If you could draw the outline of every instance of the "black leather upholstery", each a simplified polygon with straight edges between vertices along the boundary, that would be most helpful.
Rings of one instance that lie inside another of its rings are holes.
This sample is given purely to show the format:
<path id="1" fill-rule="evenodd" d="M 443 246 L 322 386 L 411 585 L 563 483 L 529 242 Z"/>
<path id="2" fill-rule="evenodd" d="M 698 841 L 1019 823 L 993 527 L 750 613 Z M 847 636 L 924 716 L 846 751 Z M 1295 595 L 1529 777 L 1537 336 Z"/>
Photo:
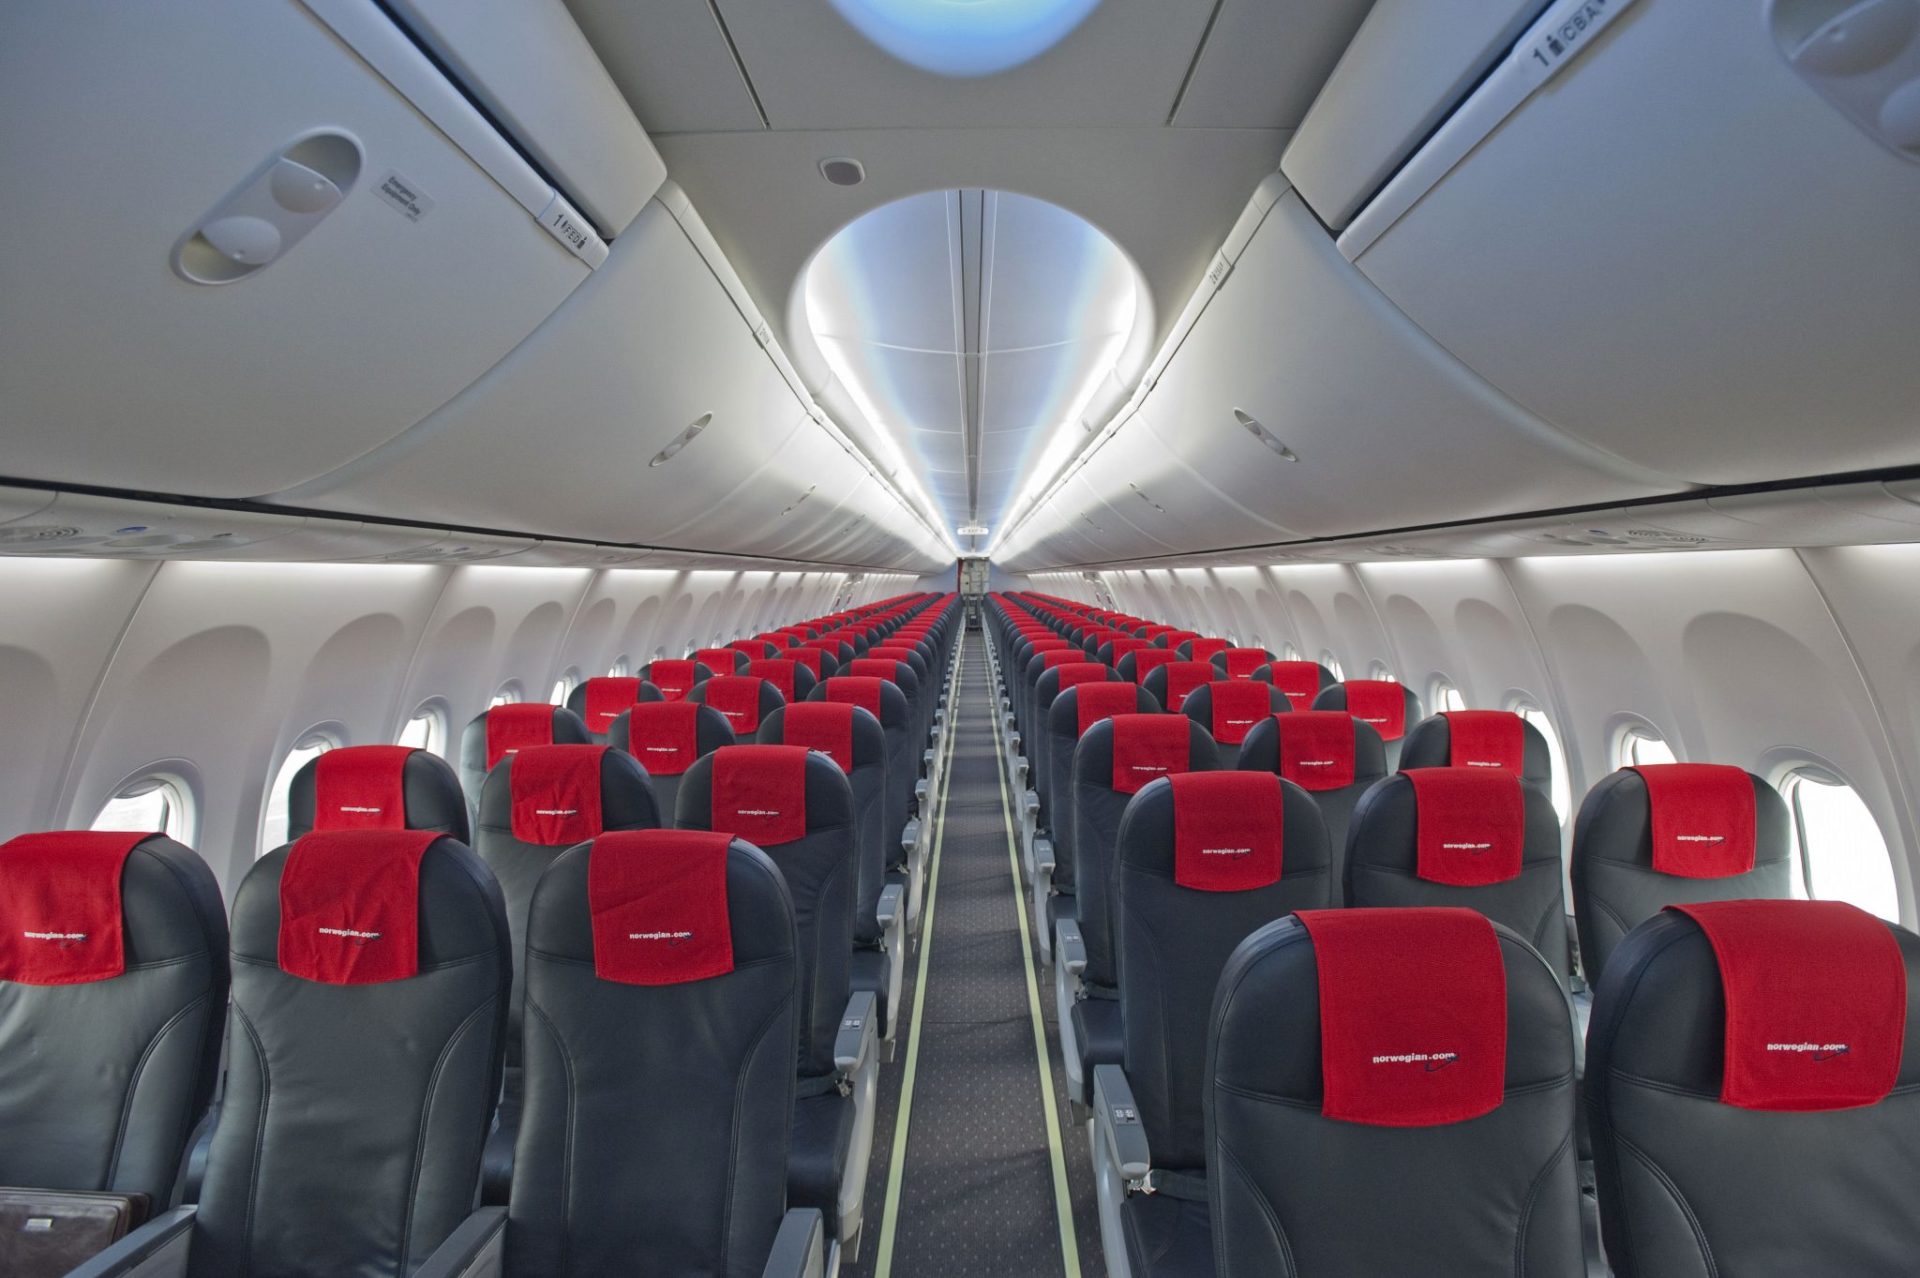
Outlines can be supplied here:
<path id="1" fill-rule="evenodd" d="M 1319 710 L 1348 710 L 1345 686 L 1341 682 L 1323 686 L 1311 708 Z M 1420 700 L 1413 690 L 1402 685 L 1404 701 L 1404 732 L 1410 732 L 1420 722 L 1423 712 Z M 1389 741 L 1383 737 L 1383 745 L 1389 770 L 1398 770 L 1402 765 L 1400 759 L 1407 738 L 1403 736 Z"/>
<path id="2" fill-rule="evenodd" d="M 1573 1278 L 1584 1273 L 1574 1146 L 1573 1041 L 1568 1004 L 1557 976 L 1516 934 L 1495 924 L 1506 972 L 1508 1046 L 1504 1102 L 1491 1113 L 1459 1123 L 1418 1127 L 1369 1126 L 1324 1117 L 1318 973 L 1311 937 L 1297 920 L 1287 919 L 1261 929 L 1241 945 L 1226 965 L 1213 1006 L 1205 1097 L 1211 1219 L 1219 1278 L 1365 1278 L 1405 1274 L 1513 1275 L 1517 1278 Z"/>
<path id="3" fill-rule="evenodd" d="M 696 745 L 699 755 L 703 757 L 722 747 L 736 744 L 736 738 L 725 716 L 710 707 L 703 707 L 696 714 Z M 678 792 L 685 774 L 666 775 L 649 772 L 648 776 L 662 824 L 670 826 L 676 809 Z M 623 712 L 611 725 L 608 735 L 609 744 L 640 759 L 645 758 L 645 746 L 636 749 L 631 737 L 631 714 Z"/>
<path id="4" fill-rule="evenodd" d="M 146 1194 L 158 1208 L 170 1204 L 184 1147 L 214 1088 L 228 988 L 227 923 L 217 882 L 208 866 L 191 850 L 160 834 L 143 840 L 128 856 L 120 873 L 125 970 L 119 977 L 81 984 L 35 985 L 0 982 L 0 1184 L 32 1188 Z"/>
<path id="5" fill-rule="evenodd" d="M 500 1081 L 511 968 L 508 929 L 500 889 L 482 862 L 464 844 L 442 837 L 421 856 L 419 887 L 419 973 L 408 980 L 336 987 L 281 972 L 277 959 L 284 846 L 257 862 L 242 881 L 233 907 L 233 980 L 227 1039 L 227 1080 L 209 1152 L 190 1264 L 192 1278 L 230 1278 L 234 1275 L 411 1274 L 473 1208 L 483 1146 Z"/>
<path id="6" fill-rule="evenodd" d="M 1572 973 L 1567 937 L 1559 820 L 1547 796 L 1538 789 L 1522 786 L 1525 827 L 1521 874 L 1506 882 L 1465 888 L 1418 878 L 1417 806 L 1413 783 L 1404 775 L 1393 775 L 1371 788 L 1358 803 L 1349 832 L 1346 861 L 1345 902 L 1352 907 L 1452 906 L 1474 909 L 1521 935 L 1564 979 Z"/>
<path id="7" fill-rule="evenodd" d="M 758 724 L 764 724 L 767 718 L 786 704 L 786 697 L 772 682 L 762 679 L 758 690 L 757 707 L 757 722 L 752 734 L 735 730 L 736 741 L 753 739 L 753 733 L 758 733 Z M 709 681 L 703 681 L 691 690 L 687 699 L 698 704 L 705 704 L 709 687 Z"/>
<path id="8" fill-rule="evenodd" d="M 1920 1055 L 1912 1044 L 1920 1018 L 1920 937 L 1889 925 L 1905 959 L 1907 1040 L 1894 1092 L 1874 1106 L 1814 1112 L 1759 1112 L 1721 1104 L 1726 1004 L 1713 947 L 1691 917 L 1663 911 L 1634 930 L 1613 952 L 1597 988 L 1588 1041 L 1586 1092 L 1597 1167 L 1603 1231 L 1610 1260 L 1620 1278 L 1786 1278 L 1803 1275 L 1885 1275 L 1913 1273 L 1920 1250 L 1920 1213 L 1914 1199 L 1920 1180 Z"/>
<path id="9" fill-rule="evenodd" d="M 1211 684 L 1202 684 L 1187 695 L 1180 711 L 1212 733 L 1214 725 L 1213 694 Z M 1220 766 L 1225 769 L 1238 770 L 1242 768 L 1241 758 L 1247 743 L 1244 737 L 1237 745 L 1215 740 Z M 1292 707 L 1287 697 L 1272 685 L 1262 684 L 1268 691 L 1268 716 L 1290 712 Z M 1248 735 L 1260 724 L 1256 722 L 1247 728 Z"/>
<path id="10" fill-rule="evenodd" d="M 1047 703 L 1045 726 L 1047 747 L 1045 751 L 1048 799 L 1055 863 L 1052 881 L 1057 891 L 1069 893 L 1076 891 L 1076 875 L 1073 848 L 1075 808 L 1073 794 L 1074 756 L 1079 743 L 1079 698 L 1076 685 L 1053 696 Z M 1161 707 L 1145 690 L 1134 684 L 1133 713 L 1158 713 Z M 1113 814 L 1116 829 L 1119 807 Z"/>
<path id="11" fill-rule="evenodd" d="M 1171 782 L 1162 777 L 1135 795 L 1120 824 L 1112 886 L 1113 921 L 1126 1069 L 1156 1167 L 1178 1172 L 1206 1167 L 1206 1148 L 1202 1117 L 1208 1013 L 1222 969 L 1237 945 L 1256 929 L 1295 910 L 1325 908 L 1330 900 L 1330 873 L 1325 831 L 1317 806 L 1299 786 L 1280 780 L 1284 798 L 1282 877 L 1267 887 L 1235 892 L 1198 892 L 1175 884 L 1175 807 Z"/>
<path id="12" fill-rule="evenodd" d="M 886 796 L 887 742 L 885 731 L 872 714 L 857 706 L 852 708 L 852 770 L 847 774 L 853 798 L 859 853 L 858 888 L 855 906 L 854 931 L 856 945 L 875 947 L 882 939 L 875 915 L 885 880 L 886 865 L 883 822 Z M 761 744 L 786 744 L 784 706 L 764 720 L 755 739 Z"/>
<path id="13" fill-rule="evenodd" d="M 1437 713 L 1409 726 L 1403 742 L 1399 763 L 1400 770 L 1454 766 L 1451 756 L 1451 733 L 1446 715 Z M 1523 742 L 1522 781 L 1550 795 L 1553 778 L 1551 758 L 1545 738 L 1534 725 L 1521 719 Z"/>
<path id="14" fill-rule="evenodd" d="M 587 718 L 586 703 L 588 680 L 582 680 L 569 691 L 565 707 L 581 719 L 584 727 Z M 639 675 L 640 682 L 636 692 L 635 703 L 657 702 L 665 699 L 663 692 L 646 677 L 651 667 L 650 662 Z M 610 739 L 604 739 L 589 730 L 589 742 L 595 744 L 608 744 Z M 697 667 L 696 685 L 704 681 L 705 671 Z"/>
<path id="15" fill-rule="evenodd" d="M 727 879 L 734 971 L 681 985 L 641 986 L 600 980 L 595 971 L 588 887 L 589 844 L 563 852 L 540 882 L 529 914 L 525 1094 L 510 1210 L 507 1272 L 517 1278 L 653 1273 L 758 1278 L 783 1214 L 794 1075 L 798 968 L 792 907 L 784 883 L 765 854 L 736 839 L 728 853 Z"/>
<path id="16" fill-rule="evenodd" d="M 1354 781 L 1337 789 L 1308 791 L 1320 809 L 1327 826 L 1332 863 L 1333 905 L 1343 905 L 1346 900 L 1346 861 L 1349 832 L 1354 811 L 1362 795 L 1387 774 L 1385 750 L 1377 732 L 1371 726 L 1354 721 Z M 1255 726 L 1242 744 L 1239 769 L 1280 774 L 1282 734 L 1289 729 L 1285 721 L 1276 718 Z"/>
<path id="17" fill-rule="evenodd" d="M 1611 956 L 1631 930 L 1659 913 L 1665 905 L 1754 898 L 1787 899 L 1792 893 L 1790 814 L 1781 796 L 1761 778 L 1749 773 L 1755 792 L 1755 867 L 1746 874 L 1714 879 L 1686 878 L 1660 873 L 1652 865 L 1651 815 L 1645 781 L 1632 769 L 1621 769 L 1601 779 L 1587 794 L 1576 817 L 1570 867 L 1582 966 L 1590 985 L 1597 985 Z"/>
<path id="18" fill-rule="evenodd" d="M 908 703 L 901 688 L 891 683 L 882 683 L 879 721 L 887 742 L 885 801 L 882 811 L 882 835 L 884 864 L 889 869 L 904 865 L 906 856 L 901 842 L 909 819 L 914 779 L 917 775 L 919 758 L 913 736 Z M 819 701 L 828 700 L 826 684 L 824 680 L 808 699 Z"/>
<path id="19" fill-rule="evenodd" d="M 1039 826 L 1052 832 L 1056 850 L 1063 841 L 1071 841 L 1071 815 L 1056 808 L 1055 778 L 1060 778 L 1062 785 L 1070 770 L 1072 752 L 1078 740 L 1077 716 L 1053 717 L 1053 708 L 1061 698 L 1058 668 L 1042 671 L 1033 691 L 1034 733 L 1029 755 L 1032 765 L 1030 781 L 1040 801 Z M 1117 681 L 1117 675 L 1107 668 L 1102 682 Z"/>
<path id="20" fill-rule="evenodd" d="M 439 831 L 464 844 L 469 837 L 468 802 L 455 772 L 445 760 L 429 751 L 415 749 L 405 761 L 402 776 L 406 829 Z M 320 760 L 317 756 L 302 766 L 290 783 L 288 806 L 288 839 L 290 843 L 313 831 L 316 808 L 316 778 Z"/>
<path id="21" fill-rule="evenodd" d="M 463 729 L 459 751 L 458 776 L 471 810 L 477 807 L 487 772 L 487 738 L 486 727 L 488 711 L 474 717 Z M 554 707 L 552 719 L 552 744 L 591 744 L 591 737 L 579 713 L 564 707 Z"/>

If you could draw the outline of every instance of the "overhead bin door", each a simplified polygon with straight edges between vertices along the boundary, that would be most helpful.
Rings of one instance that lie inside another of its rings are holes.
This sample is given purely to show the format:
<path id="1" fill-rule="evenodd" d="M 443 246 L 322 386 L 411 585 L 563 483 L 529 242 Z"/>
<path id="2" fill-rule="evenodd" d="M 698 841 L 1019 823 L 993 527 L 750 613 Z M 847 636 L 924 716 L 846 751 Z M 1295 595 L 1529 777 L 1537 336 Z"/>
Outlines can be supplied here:
<path id="1" fill-rule="evenodd" d="M 1913 352 L 1920 321 L 1920 167 L 1859 128 L 1792 70 L 1769 18 L 1794 7 L 1638 0 L 1356 256 L 1357 264 L 1406 314 L 1474 370 L 1555 427 L 1635 462 L 1700 483 L 1740 483 L 1920 462 L 1920 361 Z"/>
<path id="2" fill-rule="evenodd" d="M 590 271 L 365 63 L 293 0 L 205 0 L 192 6 L 21 0 L 0 7 L 0 116 L 6 120 L 0 210 L 14 240 L 0 264 L 0 383 L 6 386 L 8 420 L 0 472 L 16 477 L 228 498 L 285 490 L 386 442 L 446 402 L 519 343 Z M 229 284 L 191 284 L 170 266 L 176 250 L 208 215 L 292 144 L 314 133 L 348 138 L 359 164 L 342 200 L 275 259 Z"/>

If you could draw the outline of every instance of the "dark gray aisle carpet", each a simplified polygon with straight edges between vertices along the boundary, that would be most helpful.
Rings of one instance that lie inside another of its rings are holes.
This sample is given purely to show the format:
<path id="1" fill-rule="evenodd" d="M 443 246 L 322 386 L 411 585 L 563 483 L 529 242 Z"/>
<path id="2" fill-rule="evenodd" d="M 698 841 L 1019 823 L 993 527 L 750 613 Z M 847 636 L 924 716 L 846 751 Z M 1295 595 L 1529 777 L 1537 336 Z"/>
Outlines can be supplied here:
<path id="1" fill-rule="evenodd" d="M 1019 927 L 1023 898 L 1009 862 L 984 639 L 977 630 L 966 637 L 932 931 L 922 941 L 930 946 L 926 987 L 903 997 L 902 1015 L 911 1016 L 916 998 L 926 997 L 889 1273 L 914 1278 L 1025 1278 L 1066 1274 Z M 890 1162 L 900 1156 L 895 1129 L 908 1052 L 908 1021 L 903 1023 L 898 1059 L 883 1071 L 881 1102 L 861 1257 L 842 1272 L 868 1278 L 879 1264 Z M 1084 1134 L 1079 1128 L 1059 1130 L 1078 1235 L 1078 1274 L 1103 1274 Z M 1065 1112 L 1049 976 L 1039 976 L 1056 1112 L 1064 1122 Z M 915 954 L 908 973 L 911 990 L 919 959 Z"/>

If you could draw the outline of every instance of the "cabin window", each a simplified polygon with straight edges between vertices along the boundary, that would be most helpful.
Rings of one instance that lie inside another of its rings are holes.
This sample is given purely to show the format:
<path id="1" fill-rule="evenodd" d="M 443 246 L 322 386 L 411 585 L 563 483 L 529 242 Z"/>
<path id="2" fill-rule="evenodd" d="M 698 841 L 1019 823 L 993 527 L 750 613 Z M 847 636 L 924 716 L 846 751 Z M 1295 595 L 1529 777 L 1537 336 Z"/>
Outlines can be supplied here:
<path id="1" fill-rule="evenodd" d="M 632 676 L 631 665 L 628 657 L 624 654 L 615 660 L 608 671 L 608 676 L 615 678 L 624 678 Z"/>
<path id="2" fill-rule="evenodd" d="M 1443 676 L 1436 676 L 1430 684 L 1428 700 L 1433 713 L 1461 711 L 1468 709 L 1465 699 L 1451 682 Z"/>
<path id="3" fill-rule="evenodd" d="M 1621 732 L 1616 743 L 1616 767 L 1671 764 L 1678 761 L 1677 756 L 1664 739 L 1652 728 L 1644 726 L 1630 726 Z"/>
<path id="4" fill-rule="evenodd" d="M 1329 670 L 1336 681 L 1344 681 L 1345 677 L 1342 665 L 1330 650 L 1323 650 L 1319 659 L 1321 664 Z"/>
<path id="5" fill-rule="evenodd" d="M 178 842 L 191 844 L 197 831 L 190 791 L 184 783 L 169 775 L 155 772 L 140 776 L 124 784 L 102 807 L 89 826 L 97 831 L 159 832 Z"/>
<path id="6" fill-rule="evenodd" d="M 1877 821 L 1857 792 L 1841 778 L 1821 768 L 1807 766 L 1788 772 L 1779 785 L 1791 808 L 1799 875 L 1806 895 L 1815 899 L 1843 901 L 1891 921 L 1899 922 L 1898 893 L 1887 843 Z"/>
<path id="7" fill-rule="evenodd" d="M 1375 681 L 1398 682 L 1395 676 L 1384 662 L 1376 661 L 1369 666 L 1368 678 Z"/>
<path id="8" fill-rule="evenodd" d="M 445 757 L 448 735 L 447 714 L 437 702 L 428 702 L 419 707 L 398 734 L 396 744 L 410 748 L 424 750 Z"/>
<path id="9" fill-rule="evenodd" d="M 1301 652 L 1292 642 L 1286 642 L 1281 645 L 1279 656 L 1281 660 L 1290 661 L 1297 661 L 1301 659 Z"/>
<path id="10" fill-rule="evenodd" d="M 579 671 L 569 668 L 554 684 L 548 699 L 551 704 L 564 707 L 569 696 L 580 680 Z"/>
<path id="11" fill-rule="evenodd" d="M 1571 778 L 1561 740 L 1551 720 L 1543 709 L 1521 698 L 1513 702 L 1509 708 L 1538 731 L 1545 742 L 1552 774 L 1551 801 L 1562 825 L 1569 819 L 1573 808 Z"/>
<path id="12" fill-rule="evenodd" d="M 500 686 L 489 702 L 489 709 L 503 705 L 522 702 L 524 694 L 520 684 L 516 681 L 509 681 Z"/>
<path id="13" fill-rule="evenodd" d="M 341 743 L 324 731 L 315 729 L 298 738 L 273 775 L 262 820 L 259 854 L 263 855 L 288 842 L 290 794 L 292 780 L 304 765 Z"/>

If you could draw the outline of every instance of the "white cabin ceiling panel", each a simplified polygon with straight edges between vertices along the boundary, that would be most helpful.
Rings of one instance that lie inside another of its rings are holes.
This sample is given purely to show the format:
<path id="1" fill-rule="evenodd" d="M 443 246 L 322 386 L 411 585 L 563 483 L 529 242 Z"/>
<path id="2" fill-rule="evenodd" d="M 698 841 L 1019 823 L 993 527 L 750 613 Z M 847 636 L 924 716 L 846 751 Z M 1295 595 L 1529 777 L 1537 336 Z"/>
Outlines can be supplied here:
<path id="1" fill-rule="evenodd" d="M 1284 4 L 1269 0 L 1223 0 L 1171 122 L 1180 127 L 1263 127 L 1292 128 L 1299 124 L 1375 0 L 1307 0 Z"/>
<path id="2" fill-rule="evenodd" d="M 6 472 L 22 477 L 218 497 L 245 497 L 289 487 L 382 444 L 440 406 L 514 347 L 590 273 L 515 202 L 357 58 L 294 4 L 209 0 L 187 21 L 171 6 L 23 3 L 0 8 L 0 112 L 9 121 L 0 212 L 12 226 L 52 228 L 30 250 L 0 255 L 0 379 L 9 390 Z M 324 127 L 359 140 L 361 168 L 345 199 L 277 260 L 230 285 L 190 285 L 168 267 L 175 246 L 234 191 L 295 140 Z M 415 222 L 376 193 L 390 173 L 432 200 Z"/>
<path id="3" fill-rule="evenodd" d="M 766 126 L 708 0 L 567 0 L 567 6 L 650 134 L 704 130 L 758 130 Z"/>
<path id="4" fill-rule="evenodd" d="M 1701 483 L 1736 483 L 1904 464 L 1920 460 L 1920 366 L 1913 343 L 1920 315 L 1920 166 L 1885 151 L 1791 72 L 1758 5 L 1640 3 L 1627 10 L 1581 57 L 1513 114 L 1359 258 L 1359 265 L 1405 312 L 1462 360 L 1547 422 L 1645 465 Z"/>

